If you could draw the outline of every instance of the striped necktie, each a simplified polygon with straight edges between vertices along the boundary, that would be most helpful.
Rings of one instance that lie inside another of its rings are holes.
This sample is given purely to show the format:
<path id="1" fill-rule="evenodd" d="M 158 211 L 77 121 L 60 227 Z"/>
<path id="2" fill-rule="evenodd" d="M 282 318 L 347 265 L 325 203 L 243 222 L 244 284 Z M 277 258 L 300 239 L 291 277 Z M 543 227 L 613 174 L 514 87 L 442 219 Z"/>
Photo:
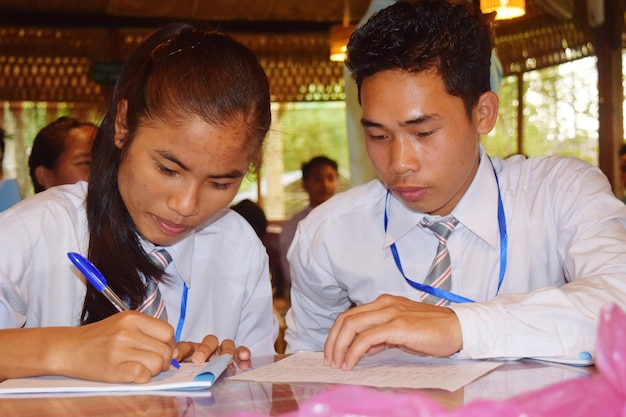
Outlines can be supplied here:
<path id="1" fill-rule="evenodd" d="M 145 283 L 146 287 L 145 293 L 146 297 L 143 303 L 139 306 L 138 311 L 162 320 L 167 321 L 167 313 L 164 301 L 158 288 L 157 282 L 151 278 L 147 278 Z M 172 260 L 170 254 L 164 249 L 155 249 L 150 255 L 153 261 L 164 270 Z"/>
<path id="2" fill-rule="evenodd" d="M 447 239 L 458 223 L 458 220 L 452 216 L 444 218 L 440 221 L 432 223 L 425 218 L 420 222 L 420 226 L 430 229 L 437 238 L 439 242 L 434 260 L 423 283 L 432 287 L 440 288 L 447 291 L 451 290 L 451 267 L 450 258 L 447 246 Z M 425 293 L 421 297 L 421 301 L 426 303 L 438 305 L 447 305 L 450 301 Z"/>

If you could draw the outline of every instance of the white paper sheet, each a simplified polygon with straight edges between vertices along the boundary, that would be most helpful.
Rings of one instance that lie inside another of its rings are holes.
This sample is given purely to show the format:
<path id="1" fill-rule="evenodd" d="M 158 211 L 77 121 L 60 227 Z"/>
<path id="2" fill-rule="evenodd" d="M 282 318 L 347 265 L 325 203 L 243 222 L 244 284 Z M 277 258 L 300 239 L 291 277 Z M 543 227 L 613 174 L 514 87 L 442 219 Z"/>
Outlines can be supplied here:
<path id="1" fill-rule="evenodd" d="M 363 385 L 377 387 L 406 388 L 438 388 L 453 392 L 501 365 L 502 363 L 490 361 L 456 360 L 444 358 L 423 357 L 406 353 L 398 349 L 389 349 L 375 355 L 363 357 L 353 370 L 345 371 L 323 366 L 323 352 L 302 352 L 289 356 L 278 362 L 232 376 L 228 380 L 237 380 L 292 383 L 299 382 L 314 382 Z"/>

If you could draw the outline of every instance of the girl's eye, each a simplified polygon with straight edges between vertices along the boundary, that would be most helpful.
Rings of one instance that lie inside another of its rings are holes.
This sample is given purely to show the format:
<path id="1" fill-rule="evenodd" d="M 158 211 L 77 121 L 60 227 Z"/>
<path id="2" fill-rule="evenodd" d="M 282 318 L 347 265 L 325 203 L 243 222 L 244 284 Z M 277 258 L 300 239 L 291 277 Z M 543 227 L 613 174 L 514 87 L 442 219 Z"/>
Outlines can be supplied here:
<path id="1" fill-rule="evenodd" d="M 163 165 L 161 163 L 157 162 L 157 166 L 159 170 L 160 171 L 164 174 L 168 176 L 173 176 L 177 174 L 176 171 L 171 170 L 167 168 Z"/>

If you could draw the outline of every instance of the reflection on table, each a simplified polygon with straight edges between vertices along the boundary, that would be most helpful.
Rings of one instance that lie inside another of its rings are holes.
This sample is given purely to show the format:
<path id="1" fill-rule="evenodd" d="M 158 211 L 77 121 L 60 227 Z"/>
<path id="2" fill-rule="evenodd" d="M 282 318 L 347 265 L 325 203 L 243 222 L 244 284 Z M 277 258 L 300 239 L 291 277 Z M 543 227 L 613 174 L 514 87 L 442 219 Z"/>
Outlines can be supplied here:
<path id="1" fill-rule="evenodd" d="M 276 416 L 297 410 L 299 403 L 333 386 L 332 384 L 314 383 L 300 383 L 284 384 L 237 381 L 228 381 L 228 376 L 244 371 L 229 369 L 210 391 L 129 395 L 85 395 L 38 397 L 0 397 L 0 416 L 47 417 L 87 416 L 92 417 L 145 416 L 175 417 L 226 416 L 238 413 L 252 413 L 265 416 Z M 404 392 L 420 392 L 433 398 L 447 408 L 455 408 L 478 399 L 503 399 L 570 379 L 587 376 L 596 371 L 594 367 L 574 367 L 529 361 L 507 362 L 495 370 L 455 392 L 440 390 L 400 390 Z M 284 356 L 278 355 L 274 357 L 254 358 L 252 365 L 256 368 L 280 359 Z"/>

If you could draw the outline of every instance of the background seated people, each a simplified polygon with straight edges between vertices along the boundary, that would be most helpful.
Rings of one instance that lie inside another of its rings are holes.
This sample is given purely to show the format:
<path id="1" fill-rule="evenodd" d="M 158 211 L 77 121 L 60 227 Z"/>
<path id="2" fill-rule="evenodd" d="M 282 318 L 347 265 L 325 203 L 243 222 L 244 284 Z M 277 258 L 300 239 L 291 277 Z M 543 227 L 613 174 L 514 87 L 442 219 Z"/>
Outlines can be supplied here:
<path id="1" fill-rule="evenodd" d="M 291 283 L 291 277 L 289 264 L 287 258 L 287 253 L 294 236 L 298 223 L 310 213 L 312 209 L 318 206 L 329 199 L 336 193 L 338 184 L 338 165 L 336 161 L 325 156 L 317 156 L 302 164 L 302 186 L 309 198 L 309 205 L 294 215 L 287 221 L 283 224 L 281 233 L 279 239 L 279 254 L 281 262 L 281 268 L 283 279 L 282 291 L 283 297 L 288 299 Z"/>
<path id="2" fill-rule="evenodd" d="M 229 207 L 238 213 L 248 221 L 261 241 L 264 242 L 267 230 L 268 222 L 264 211 L 261 206 L 249 199 L 244 199 Z"/>
<path id="3" fill-rule="evenodd" d="M 35 194 L 57 185 L 72 184 L 78 181 L 84 181 L 88 179 L 91 162 L 91 145 L 98 130 L 97 126 L 91 123 L 82 122 L 72 118 L 64 116 L 47 125 L 39 131 L 34 140 L 28 163 Z"/>

